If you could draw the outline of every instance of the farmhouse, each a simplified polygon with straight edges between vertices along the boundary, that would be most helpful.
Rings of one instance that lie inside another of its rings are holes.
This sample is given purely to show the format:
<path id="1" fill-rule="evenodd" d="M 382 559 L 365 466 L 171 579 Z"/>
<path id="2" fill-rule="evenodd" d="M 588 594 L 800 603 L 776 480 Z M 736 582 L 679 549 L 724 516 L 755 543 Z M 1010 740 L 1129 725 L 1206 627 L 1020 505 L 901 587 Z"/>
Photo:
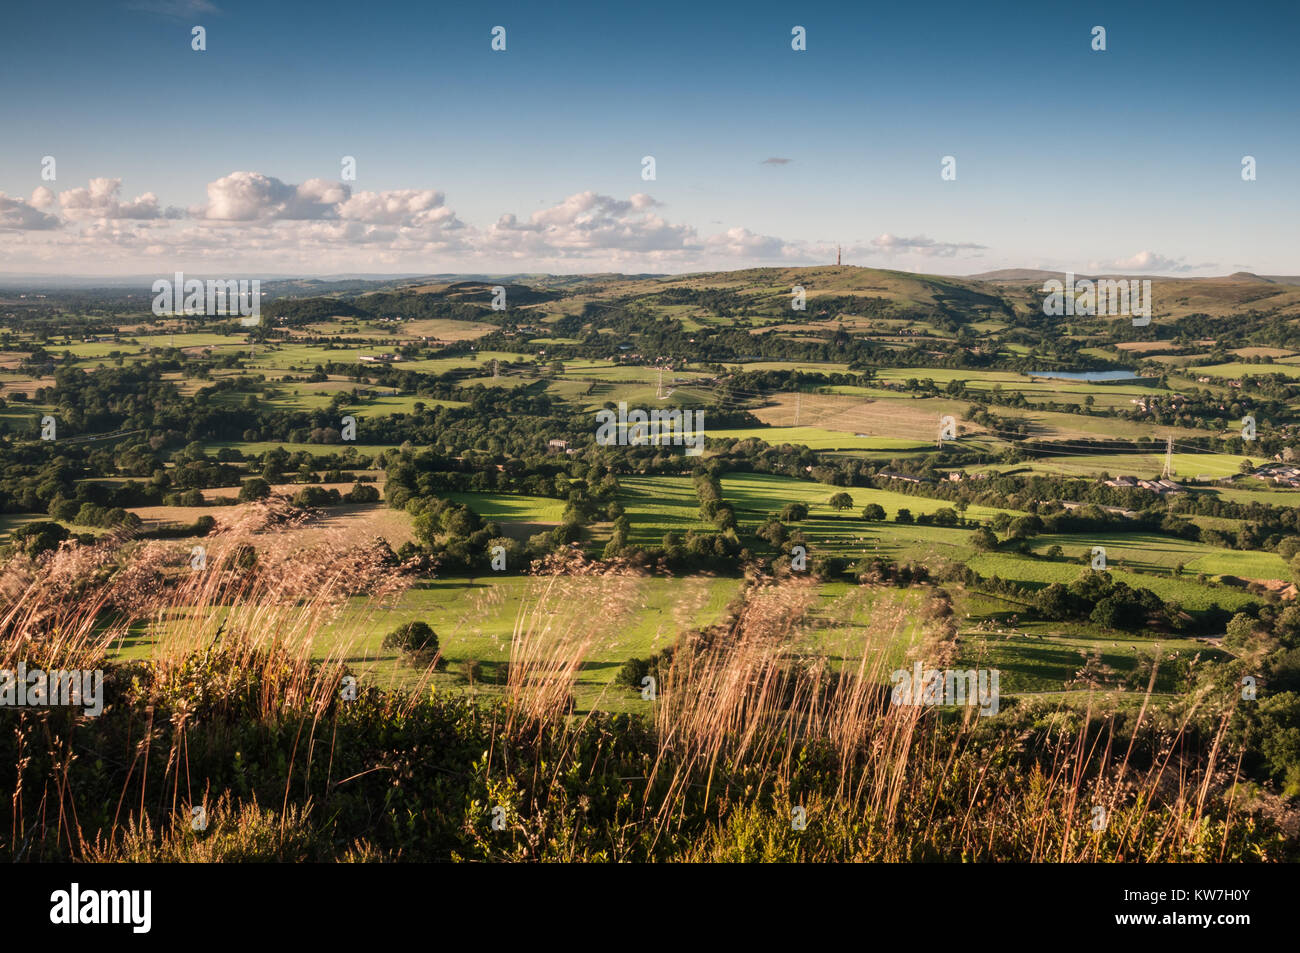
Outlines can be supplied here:
<path id="1" fill-rule="evenodd" d="M 1278 485 L 1295 488 L 1300 486 L 1300 467 L 1286 464 L 1284 465 L 1272 465 L 1263 467 L 1256 471 L 1253 475 L 1260 479 L 1271 480 Z"/>
<path id="2" fill-rule="evenodd" d="M 1168 479 L 1148 480 L 1140 479 L 1130 476 L 1121 476 L 1116 478 L 1105 480 L 1103 485 L 1120 488 L 1141 488 L 1162 495 L 1179 493 L 1185 491 L 1182 486 Z"/>
<path id="3" fill-rule="evenodd" d="M 1138 485 L 1142 488 L 1146 489 L 1161 495 L 1183 492 L 1183 488 L 1179 485 L 1167 479 L 1160 479 L 1158 480 L 1139 480 Z"/>

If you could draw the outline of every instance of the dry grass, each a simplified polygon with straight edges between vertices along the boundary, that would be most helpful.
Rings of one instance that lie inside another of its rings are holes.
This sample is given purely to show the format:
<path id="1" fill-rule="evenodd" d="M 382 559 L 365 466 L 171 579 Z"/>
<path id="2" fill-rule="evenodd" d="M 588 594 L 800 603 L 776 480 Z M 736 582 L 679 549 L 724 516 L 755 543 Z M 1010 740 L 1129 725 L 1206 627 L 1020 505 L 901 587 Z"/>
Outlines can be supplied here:
<path id="1" fill-rule="evenodd" d="M 819 832 L 791 848 L 800 859 L 914 859 L 918 856 L 1044 861 L 1213 860 L 1227 853 L 1238 769 L 1224 744 L 1231 710 L 1207 693 L 1156 732 L 1153 756 L 1090 717 L 1066 710 L 1040 712 L 1038 727 L 1011 735 L 970 707 L 956 711 L 890 703 L 889 650 L 912 622 L 902 611 L 874 616 L 850 667 L 841 671 L 796 649 L 818 601 L 817 584 L 803 578 L 756 578 L 728 624 L 680 637 L 671 664 L 660 673 L 644 777 L 632 780 L 635 835 L 682 857 L 747 860 L 745 823 L 766 824 L 760 840 L 788 840 L 790 809 L 802 806 Z M 157 643 L 138 686 L 148 714 L 111 827 L 83 836 L 68 782 L 77 751 L 55 751 L 36 817 L 24 816 L 23 755 L 39 742 L 27 721 L 17 720 L 19 762 L 11 845 L 47 838 L 85 856 L 182 855 L 189 849 L 173 830 L 148 829 L 143 778 L 169 789 L 172 816 L 224 793 L 201 790 L 190 778 L 187 730 L 191 720 L 217 713 L 254 717 L 265 724 L 293 722 L 310 752 L 343 685 L 350 640 L 333 637 L 323 659 L 314 650 L 324 628 L 351 598 L 366 593 L 377 610 L 408 583 L 381 546 L 299 545 L 290 511 L 273 505 L 243 510 L 240 520 L 206 541 L 207 567 L 191 572 L 184 547 L 108 538 L 93 546 L 68 546 L 35 562 L 15 557 L 0 572 L 0 667 L 100 668 L 120 641 L 147 631 Z M 579 753 L 600 715 L 573 716 L 573 688 L 591 649 L 636 611 L 640 576 L 632 571 L 569 558 L 537 564 L 535 586 L 519 611 L 512 639 L 505 701 L 492 711 L 495 748 L 485 760 L 489 783 L 510 785 L 521 749 L 548 752 L 532 769 L 543 797 L 584 764 Z M 265 813 L 223 802 L 229 852 L 251 857 L 267 850 Z M 945 667 L 954 651 L 946 601 L 938 594 L 924 610 L 928 634 L 914 654 L 927 667 Z M 1187 730 L 1204 708 L 1217 728 L 1208 752 L 1189 752 Z M 155 709 L 168 711 L 172 741 L 163 759 L 150 744 Z M 306 814 L 293 812 L 287 778 L 280 813 L 284 826 L 305 838 Z M 1146 704 L 1123 737 L 1136 739 L 1153 717 Z M 1093 831 L 1089 821 L 1099 806 L 1109 819 L 1105 831 Z M 412 712 L 426 688 L 423 683 L 402 702 Z M 591 599 L 593 576 L 600 578 L 600 600 Z"/>
<path id="2" fill-rule="evenodd" d="M 331 543 L 307 549 L 276 529 L 290 524 L 285 509 L 259 505 L 245 510 L 234 525 L 203 541 L 207 565 L 199 572 L 190 567 L 191 550 L 169 543 L 133 544 L 123 536 L 107 536 L 93 546 L 68 545 L 37 560 L 13 557 L 0 572 L 0 668 L 14 669 L 21 660 L 30 668 L 101 670 L 116 646 L 143 633 L 154 640 L 153 651 L 138 687 L 151 714 L 157 704 L 167 702 L 174 740 L 164 764 L 150 763 L 147 725 L 130 771 L 139 772 L 142 797 L 148 773 L 162 771 L 171 788 L 174 811 L 203 800 L 205 793 L 190 787 L 185 728 L 202 706 L 204 715 L 239 713 L 270 721 L 288 716 L 298 718 L 310 737 L 340 693 L 350 648 L 362 630 L 363 618 L 351 636 L 331 634 L 324 657 L 316 649 L 326 624 L 336 619 L 351 596 L 368 593 L 376 610 L 408 584 L 404 575 L 386 563 L 387 549 Z M 60 771 L 47 780 L 46 800 L 57 807 L 57 820 L 44 835 L 73 844 L 81 840 L 66 782 L 76 753 L 63 752 Z M 146 815 L 145 805 L 121 802 L 115 823 L 124 831 Z M 12 843 L 22 842 L 29 822 L 23 815 L 20 765 Z M 49 825 L 48 807 L 39 822 Z"/>

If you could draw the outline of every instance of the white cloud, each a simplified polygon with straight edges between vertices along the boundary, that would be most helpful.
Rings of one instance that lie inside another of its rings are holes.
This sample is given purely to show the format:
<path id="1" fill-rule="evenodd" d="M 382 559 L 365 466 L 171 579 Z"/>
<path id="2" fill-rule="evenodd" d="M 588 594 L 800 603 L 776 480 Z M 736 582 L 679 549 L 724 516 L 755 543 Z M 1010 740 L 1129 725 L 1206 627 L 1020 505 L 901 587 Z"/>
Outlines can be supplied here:
<path id="1" fill-rule="evenodd" d="M 650 210 L 661 205 L 645 193 L 635 194 L 625 201 L 586 190 L 572 195 L 556 205 L 532 213 L 526 223 L 522 223 L 512 214 L 505 214 L 483 234 L 483 247 L 515 257 L 559 258 L 587 256 L 597 252 L 662 254 L 681 252 L 697 244 L 695 228 L 672 224 Z"/>
<path id="2" fill-rule="evenodd" d="M 1217 263 L 1210 262 L 1195 264 L 1186 263 L 1184 259 L 1172 259 L 1145 249 L 1126 259 L 1089 263 L 1090 270 L 1102 272 L 1114 271 L 1119 272 L 1127 271 L 1153 273 L 1160 272 L 1187 272 L 1215 268 Z"/>
<path id="3" fill-rule="evenodd" d="M 41 186 L 34 189 L 30 203 L 34 207 L 44 210 L 54 208 L 57 203 L 57 196 L 49 187 Z"/>
<path id="4" fill-rule="evenodd" d="M 207 202 L 184 212 L 162 207 L 153 192 L 123 201 L 120 178 L 98 178 L 57 195 L 46 187 L 35 190 L 30 201 L 0 197 L 0 227 L 23 230 L 25 237 L 7 242 L 13 263 L 53 264 L 66 271 L 218 267 L 244 271 L 310 273 L 333 271 L 441 271 L 513 268 L 566 271 L 678 271 L 733 267 L 764 262 L 793 263 L 833 260 L 833 246 L 785 239 L 718 222 L 716 232 L 701 236 L 695 225 L 674 220 L 664 205 L 646 192 L 620 197 L 585 190 L 520 217 L 508 211 L 484 228 L 461 221 L 441 191 L 423 188 L 356 192 L 342 182 L 314 178 L 298 185 L 255 171 L 234 171 L 206 184 Z M 858 254 L 909 253 L 927 256 L 949 256 L 983 247 L 885 235 L 859 248 Z M 63 221 L 51 213 L 61 209 Z"/>
<path id="5" fill-rule="evenodd" d="M 47 214 L 31 203 L 18 198 L 10 198 L 4 192 L 0 192 L 0 229 L 13 229 L 23 231 L 35 231 L 56 229 L 59 225 L 59 218 Z M 43 198 L 34 193 L 33 200 Z"/>
<path id="6" fill-rule="evenodd" d="M 163 217 L 178 217 L 180 213 L 173 209 L 166 210 L 160 209 L 156 195 L 152 193 L 145 193 L 128 202 L 121 202 L 121 178 L 92 178 L 87 188 L 74 188 L 59 193 L 58 201 L 66 217 L 75 220 L 110 219 L 129 219 L 148 220 Z"/>
<path id="7" fill-rule="evenodd" d="M 380 192 L 361 192 L 345 201 L 339 208 L 339 217 L 347 220 L 378 224 L 420 228 L 432 226 L 442 228 L 461 227 L 453 211 L 445 207 L 443 193 L 432 190 L 405 189 Z"/>
<path id="8" fill-rule="evenodd" d="M 902 237 L 886 233 L 870 241 L 866 248 L 858 247 L 851 250 L 853 254 L 869 254 L 876 252 L 899 254 L 912 254 L 924 257 L 954 257 L 960 254 L 975 253 L 985 251 L 987 246 L 969 242 L 939 242 L 924 236 Z"/>
<path id="9" fill-rule="evenodd" d="M 810 257 L 805 249 L 791 245 L 780 238 L 757 234 L 743 227 L 734 227 L 705 239 L 705 245 L 708 251 L 739 259 L 785 259 L 806 260 Z"/>
<path id="10" fill-rule="evenodd" d="M 349 186 L 322 179 L 312 179 L 298 186 L 287 184 L 276 178 L 253 172 L 237 171 L 207 184 L 208 205 L 190 209 L 193 217 L 217 221 L 248 221 L 321 219 L 337 216 L 338 207 L 350 197 Z"/>

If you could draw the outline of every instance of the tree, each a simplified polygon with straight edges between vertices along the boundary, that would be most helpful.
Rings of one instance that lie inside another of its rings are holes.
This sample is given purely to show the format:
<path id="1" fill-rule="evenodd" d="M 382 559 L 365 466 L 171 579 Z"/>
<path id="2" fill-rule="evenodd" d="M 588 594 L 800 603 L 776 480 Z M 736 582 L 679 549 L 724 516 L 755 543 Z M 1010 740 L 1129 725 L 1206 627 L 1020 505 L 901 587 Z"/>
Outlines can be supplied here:
<path id="1" fill-rule="evenodd" d="M 868 521 L 882 521 L 886 519 L 886 513 L 881 505 L 875 503 L 867 505 L 862 511 L 862 519 Z"/>
<path id="2" fill-rule="evenodd" d="M 905 508 L 900 508 L 897 512 L 895 518 L 895 522 L 903 524 L 910 524 L 914 522 L 913 516 L 909 509 Z"/>
<path id="3" fill-rule="evenodd" d="M 848 493 L 840 492 L 831 496 L 828 502 L 830 507 L 837 512 L 852 508 L 853 504 L 852 498 Z"/>
<path id="4" fill-rule="evenodd" d="M 769 520 L 755 530 L 755 535 L 767 541 L 775 548 L 779 548 L 788 536 L 786 527 L 779 520 Z"/>
<path id="5" fill-rule="evenodd" d="M 345 502 L 352 503 L 371 503 L 379 501 L 380 497 L 378 489 L 374 485 L 360 483 L 356 483 L 352 488 L 344 497 Z"/>
<path id="6" fill-rule="evenodd" d="M 1036 607 L 1041 615 L 1050 620 L 1057 621 L 1062 621 L 1073 617 L 1077 611 L 1077 601 L 1066 586 L 1059 583 L 1054 583 L 1039 592 L 1036 598 Z"/>
<path id="7" fill-rule="evenodd" d="M 985 552 L 995 550 L 998 545 L 998 540 L 995 534 L 986 526 L 980 526 L 972 535 L 971 540 L 972 544 L 977 550 Z"/>
<path id="8" fill-rule="evenodd" d="M 1264 699 L 1260 705 L 1260 724 L 1261 750 L 1276 776 L 1285 776 L 1286 785 L 1284 789 L 1293 797 L 1300 788 L 1300 695 L 1292 691 L 1286 691 Z"/>
<path id="9" fill-rule="evenodd" d="M 384 648 L 397 649 L 406 663 L 418 667 L 426 667 L 437 657 L 439 650 L 439 642 L 435 632 L 427 623 L 418 620 L 403 624 L 388 634 L 384 639 L 382 644 Z"/>
<path id="10" fill-rule="evenodd" d="M 800 502 L 793 502 L 786 505 L 781 511 L 780 518 L 783 522 L 797 522 L 807 519 L 809 514 L 808 506 Z"/>
<path id="11" fill-rule="evenodd" d="M 958 516 L 954 509 L 947 507 L 943 507 L 936 511 L 932 516 L 933 524 L 940 526 L 956 526 L 958 522 Z"/>
<path id="12" fill-rule="evenodd" d="M 442 528 L 448 535 L 465 537 L 470 535 L 481 527 L 481 520 L 475 511 L 462 504 L 453 504 L 443 511 L 441 518 Z"/>
<path id="13" fill-rule="evenodd" d="M 75 500 L 70 500 L 55 496 L 49 508 L 49 515 L 55 519 L 64 522 L 74 522 L 81 505 Z"/>
<path id="14" fill-rule="evenodd" d="M 1015 539 L 1023 539 L 1040 534 L 1043 530 L 1043 522 L 1038 516 L 1031 514 L 1015 519 L 1009 526 L 1010 536 Z"/>
<path id="15" fill-rule="evenodd" d="M 293 497 L 292 502 L 295 506 L 306 507 L 325 506 L 340 502 L 341 498 L 336 488 L 327 490 L 323 486 L 313 485 L 304 487 Z"/>
<path id="16" fill-rule="evenodd" d="M 1142 619 L 1138 605 L 1117 594 L 1106 596 L 1097 602 L 1089 616 L 1090 621 L 1106 628 L 1123 629 L 1134 629 L 1140 626 Z"/>
<path id="17" fill-rule="evenodd" d="M 1225 647 L 1237 652 L 1247 648 L 1254 638 L 1256 630 L 1263 630 L 1263 626 L 1258 620 L 1244 613 L 1237 613 L 1227 624 L 1225 637 L 1223 643 Z"/>
<path id="18" fill-rule="evenodd" d="M 13 532 L 13 537 L 16 547 L 29 556 L 34 557 L 45 551 L 56 549 L 62 541 L 69 537 L 69 531 L 57 523 L 48 521 L 38 521 L 29 523 Z"/>

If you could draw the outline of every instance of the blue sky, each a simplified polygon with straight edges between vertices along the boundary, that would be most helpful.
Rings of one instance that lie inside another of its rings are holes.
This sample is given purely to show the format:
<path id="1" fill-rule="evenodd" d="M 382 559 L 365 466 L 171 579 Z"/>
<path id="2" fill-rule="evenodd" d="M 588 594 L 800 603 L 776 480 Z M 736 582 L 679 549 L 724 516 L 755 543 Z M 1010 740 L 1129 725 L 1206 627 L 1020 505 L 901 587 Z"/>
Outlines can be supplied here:
<path id="1" fill-rule="evenodd" d="M 0 33 L 0 271 L 131 273 L 179 268 L 260 272 L 675 271 L 823 262 L 843 242 L 848 263 L 957 274 L 1020 266 L 1185 274 L 1298 274 L 1299 163 L 1297 5 L 1279 2 L 1233 9 L 1207 3 L 932 3 L 902 5 L 806 3 L 255 3 L 235 0 L 39 3 L 9 2 Z M 490 30 L 505 26 L 507 51 L 492 52 Z M 206 28 L 207 50 L 191 50 L 191 26 Z M 795 24 L 807 29 L 807 51 L 790 49 Z M 1106 52 L 1091 50 L 1093 26 L 1106 27 Z M 356 157 L 356 180 L 340 181 L 344 155 Z M 1241 180 L 1245 155 L 1257 159 L 1257 181 Z M 956 180 L 939 177 L 945 155 L 956 157 Z M 41 180 L 41 160 L 56 158 L 56 180 Z M 656 157 L 656 180 L 640 176 L 645 155 Z"/>

